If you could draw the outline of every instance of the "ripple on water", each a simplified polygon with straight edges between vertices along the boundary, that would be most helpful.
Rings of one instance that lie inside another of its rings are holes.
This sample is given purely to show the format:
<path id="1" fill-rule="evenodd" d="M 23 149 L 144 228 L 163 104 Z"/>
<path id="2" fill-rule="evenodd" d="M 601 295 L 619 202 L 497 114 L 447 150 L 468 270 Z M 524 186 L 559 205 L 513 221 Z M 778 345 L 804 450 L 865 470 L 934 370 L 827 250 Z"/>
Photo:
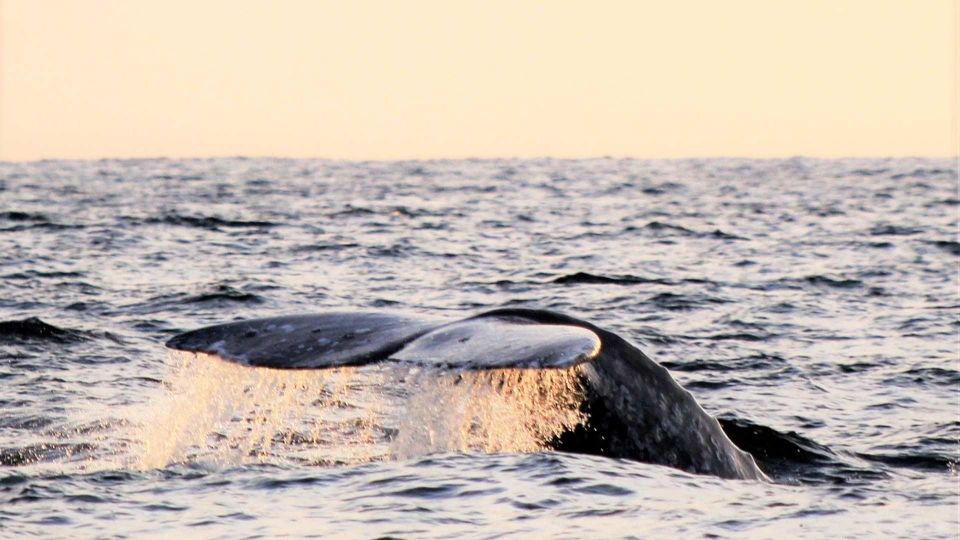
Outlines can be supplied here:
<path id="1" fill-rule="evenodd" d="M 5 533 L 39 536 L 280 536 L 308 529 L 317 536 L 581 538 L 703 536 L 956 538 L 956 460 L 958 379 L 956 337 L 956 169 L 953 160 L 913 159 L 789 160 L 456 160 L 400 163 L 286 159 L 221 158 L 188 160 L 121 160 L 0 163 L 0 515 Z M 362 308 L 457 314 L 510 305 L 562 309 L 629 337 L 671 370 L 784 485 L 757 485 L 694 476 L 661 467 L 543 451 L 542 438 L 578 421 L 568 388 L 498 377 L 465 381 L 399 372 L 273 373 L 164 360 L 161 343 L 177 330 L 245 317 Z M 502 385 L 551 398 L 506 400 Z"/>

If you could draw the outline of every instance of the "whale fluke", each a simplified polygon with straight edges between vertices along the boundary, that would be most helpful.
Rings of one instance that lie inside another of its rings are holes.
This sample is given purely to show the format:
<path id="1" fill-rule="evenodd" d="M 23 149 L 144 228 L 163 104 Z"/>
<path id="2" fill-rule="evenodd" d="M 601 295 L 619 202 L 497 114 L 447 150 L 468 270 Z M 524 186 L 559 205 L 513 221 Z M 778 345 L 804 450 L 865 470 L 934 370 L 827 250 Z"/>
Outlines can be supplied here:
<path id="1" fill-rule="evenodd" d="M 715 418 L 706 413 L 689 392 L 682 388 L 664 368 L 621 337 L 579 319 L 548 311 L 525 309 L 500 309 L 455 321 L 365 312 L 286 316 L 236 322 L 203 328 L 175 336 L 165 344 L 172 349 L 212 354 L 242 365 L 282 369 L 319 369 L 384 362 L 402 362 L 449 369 L 481 370 L 502 369 L 570 369 L 579 379 L 585 391 L 582 407 L 588 421 L 551 442 L 554 448 L 637 460 L 728 478 L 768 480 L 751 455 L 734 446 Z"/>
<path id="2" fill-rule="evenodd" d="M 207 327 L 177 335 L 166 343 L 167 347 L 178 350 L 213 354 L 229 361 L 250 366 L 283 369 L 313 369 L 366 364 L 387 358 L 412 339 L 437 326 L 437 322 L 402 316 L 368 312 L 332 313 L 286 316 L 241 321 Z"/>
<path id="3" fill-rule="evenodd" d="M 527 368 L 567 368 L 596 358 L 601 348 L 600 338 L 594 333 L 581 327 L 564 325 L 541 325 L 523 317 L 509 317 L 491 315 L 451 323 L 430 331 L 408 343 L 391 355 L 389 359 L 443 367 L 466 369 Z"/>
<path id="4" fill-rule="evenodd" d="M 214 354 L 226 360 L 250 366 L 283 369 L 313 369 L 365 364 L 386 360 L 404 361 L 429 366 L 465 369 L 528 368 L 566 368 L 596 357 L 600 349 L 600 339 L 594 332 L 578 326 L 562 325 L 543 325 L 525 317 L 495 313 L 444 324 L 410 317 L 361 312 L 357 313 L 329 313 L 256 319 L 208 327 L 178 335 L 167 342 L 168 347 L 179 350 Z"/>

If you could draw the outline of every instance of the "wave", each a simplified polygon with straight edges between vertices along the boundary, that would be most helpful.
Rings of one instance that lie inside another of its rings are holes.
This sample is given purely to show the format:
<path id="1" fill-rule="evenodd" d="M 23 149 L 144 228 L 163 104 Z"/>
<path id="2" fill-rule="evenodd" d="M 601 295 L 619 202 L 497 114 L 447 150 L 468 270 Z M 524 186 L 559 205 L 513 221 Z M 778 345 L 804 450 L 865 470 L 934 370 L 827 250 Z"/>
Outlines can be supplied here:
<path id="1" fill-rule="evenodd" d="M 200 216 L 184 215 L 176 213 L 169 213 L 161 216 L 148 218 L 141 222 L 145 224 L 156 224 L 191 227 L 214 231 L 217 231 L 223 228 L 268 228 L 278 226 L 278 224 L 270 221 L 242 220 L 236 220 L 226 219 L 214 216 Z"/>
<path id="2" fill-rule="evenodd" d="M 951 254 L 951 255 L 960 256 L 960 242 L 954 241 L 946 241 L 940 240 L 936 241 L 931 241 L 927 243 L 941 249 Z"/>
<path id="3" fill-rule="evenodd" d="M 330 213 L 328 217 L 338 217 L 367 216 L 378 215 L 411 218 L 428 217 L 461 217 L 460 213 L 453 213 L 445 211 L 436 211 L 424 208 L 412 208 L 407 206 L 397 205 L 378 208 L 372 208 L 348 204 L 343 207 L 343 209 Z"/>
<path id="4" fill-rule="evenodd" d="M 809 286 L 842 289 L 858 289 L 864 287 L 865 283 L 858 279 L 842 277 L 834 277 L 818 274 L 795 278 L 796 277 L 784 278 L 750 287 L 760 290 L 791 289 L 802 289 Z"/>
<path id="5" fill-rule="evenodd" d="M 49 222 L 49 219 L 44 214 L 23 212 L 19 211 L 5 211 L 0 213 L 0 218 L 8 221 L 23 222 Z"/>
<path id="6" fill-rule="evenodd" d="M 786 359 L 780 356 L 761 353 L 757 353 L 745 357 L 722 361 L 713 361 L 701 359 L 697 359 L 685 362 L 661 361 L 661 365 L 673 371 L 690 372 L 709 371 L 722 372 L 736 372 L 740 371 L 747 372 L 751 370 L 784 369 L 790 364 Z"/>
<path id="7" fill-rule="evenodd" d="M 26 271 L 13 273 L 2 276 L 3 279 L 7 279 L 24 280 L 38 278 L 59 278 L 80 277 L 84 277 L 85 274 L 81 272 L 67 271 L 48 271 L 48 272 L 32 270 L 28 270 Z"/>
<path id="8" fill-rule="evenodd" d="M 608 276 L 583 272 L 576 272 L 576 273 L 560 276 L 552 280 L 552 283 L 561 284 L 603 284 L 626 285 L 648 284 L 671 285 L 675 285 L 687 283 L 698 284 L 715 284 L 715 282 L 706 279 L 694 278 L 687 278 L 676 280 L 661 278 L 648 278 L 631 275 Z"/>
<path id="9" fill-rule="evenodd" d="M 86 337 L 79 331 L 61 328 L 47 323 L 36 317 L 32 317 L 22 320 L 0 321 L 0 343 L 8 342 L 37 341 L 42 341 L 58 343 L 66 343 L 84 341 Z"/>
<path id="10" fill-rule="evenodd" d="M 887 168 L 869 169 L 863 168 L 858 168 L 860 169 L 855 169 L 849 172 L 849 174 L 854 176 L 871 177 L 881 175 L 889 172 L 891 169 Z"/>
<path id="11" fill-rule="evenodd" d="M 291 250 L 295 253 L 322 252 L 323 251 L 337 251 L 360 247 L 360 244 L 351 242 L 345 243 L 323 243 L 317 244 L 296 246 Z"/>
<path id="12" fill-rule="evenodd" d="M 259 304 L 265 301 L 264 297 L 251 293 L 247 293 L 225 285 L 219 285 L 212 291 L 186 297 L 180 303 L 199 304 L 214 302 L 233 302 Z"/>
<path id="13" fill-rule="evenodd" d="M 862 281 L 855 279 L 833 278 L 821 275 L 811 275 L 803 278 L 803 282 L 813 285 L 845 289 L 858 288 L 864 285 Z"/>
<path id="14" fill-rule="evenodd" d="M 798 481 L 802 483 L 846 483 L 860 479 L 877 479 L 889 477 L 887 470 L 869 465 L 874 464 L 926 472 L 933 471 L 947 472 L 955 469 L 957 462 L 956 457 L 937 452 L 924 452 L 911 448 L 901 453 L 837 452 L 824 445 L 793 431 L 784 432 L 743 419 L 727 415 L 718 418 L 725 433 L 737 446 L 751 453 L 763 470 L 779 481 Z"/>
<path id="15" fill-rule="evenodd" d="M 266 303 L 266 298 L 257 294 L 243 291 L 227 285 L 221 284 L 209 289 L 200 291 L 194 294 L 189 294 L 181 292 L 155 296 L 141 303 L 125 306 L 128 312 L 142 315 L 160 312 L 187 305 L 259 304 Z"/>
<path id="16" fill-rule="evenodd" d="M 718 420 L 727 437 L 739 447 L 752 455 L 762 470 L 779 482 L 811 484 L 836 483 L 846 483 L 856 478 L 884 479 L 888 476 L 885 472 L 851 463 L 829 448 L 793 431 L 784 432 L 743 419 L 730 416 L 720 416 Z"/>
<path id="17" fill-rule="evenodd" d="M 875 226 L 869 230 L 869 234 L 873 236 L 908 236 L 922 233 L 925 229 L 921 227 L 909 226 L 887 225 L 879 225 Z"/>
<path id="18" fill-rule="evenodd" d="M 709 238 L 727 240 L 746 240 L 746 238 L 725 232 L 718 229 L 708 232 L 697 231 L 681 226 L 658 221 L 652 221 L 640 228 L 633 226 L 629 226 L 624 229 L 624 232 L 646 231 L 658 236 L 680 236 L 698 238 Z"/>
<path id="19" fill-rule="evenodd" d="M 701 294 L 686 295 L 667 292 L 663 292 L 656 295 L 646 301 L 658 308 L 671 311 L 687 311 L 718 304 L 723 304 L 731 302 L 730 300 Z"/>
<path id="20" fill-rule="evenodd" d="M 872 462 L 891 466 L 899 468 L 904 468 L 922 471 L 940 471 L 945 472 L 956 468 L 957 462 L 957 457 L 933 452 L 918 452 L 912 451 L 901 454 L 880 454 L 860 453 L 854 454 L 860 458 Z"/>
<path id="21" fill-rule="evenodd" d="M 908 178 L 925 178 L 935 176 L 948 176 L 953 177 L 957 174 L 954 170 L 943 168 L 917 168 L 910 172 L 893 174 L 890 178 L 896 180 Z"/>
<path id="22" fill-rule="evenodd" d="M 14 467 L 43 462 L 58 462 L 82 455 L 89 454 L 97 449 L 96 445 L 85 443 L 70 444 L 66 443 L 43 443 L 17 448 L 0 448 L 0 466 Z"/>

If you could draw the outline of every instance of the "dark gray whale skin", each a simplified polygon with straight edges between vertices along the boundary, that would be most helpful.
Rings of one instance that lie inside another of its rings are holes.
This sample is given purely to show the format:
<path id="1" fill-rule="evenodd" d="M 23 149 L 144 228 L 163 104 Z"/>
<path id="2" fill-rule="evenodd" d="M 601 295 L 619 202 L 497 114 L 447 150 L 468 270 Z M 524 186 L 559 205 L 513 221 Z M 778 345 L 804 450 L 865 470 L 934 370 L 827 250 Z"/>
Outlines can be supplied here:
<path id="1" fill-rule="evenodd" d="M 706 413 L 690 393 L 681 387 L 665 369 L 623 338 L 579 319 L 551 311 L 527 309 L 498 309 L 460 320 L 448 321 L 370 312 L 344 312 L 256 319 L 207 327 L 177 335 L 165 344 L 172 349 L 213 354 L 239 364 L 280 369 L 321 369 L 386 361 L 415 363 L 450 369 L 567 369 L 577 366 L 585 392 L 582 408 L 588 419 L 586 423 L 550 442 L 554 449 L 636 460 L 724 478 L 769 481 L 750 455 L 737 447 L 725 434 L 717 419 Z"/>

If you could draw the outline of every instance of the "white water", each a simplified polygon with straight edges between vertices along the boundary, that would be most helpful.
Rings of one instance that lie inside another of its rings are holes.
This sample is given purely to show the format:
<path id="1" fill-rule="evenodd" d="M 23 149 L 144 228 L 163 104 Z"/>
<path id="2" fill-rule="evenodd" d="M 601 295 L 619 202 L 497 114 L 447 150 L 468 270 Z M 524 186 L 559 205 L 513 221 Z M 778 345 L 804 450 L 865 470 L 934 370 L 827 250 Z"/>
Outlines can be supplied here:
<path id="1" fill-rule="evenodd" d="M 279 370 L 245 367 L 205 354 L 173 353 L 164 384 L 139 412 L 132 431 L 135 467 L 142 469 L 161 468 L 173 463 L 200 462 L 218 467 L 282 459 L 321 464 L 359 463 L 373 460 L 402 459 L 438 452 L 533 452 L 545 449 L 545 442 L 584 421 L 579 408 L 582 393 L 573 370 L 495 370 L 472 372 L 456 372 L 381 364 L 367 367 L 320 370 Z"/>

